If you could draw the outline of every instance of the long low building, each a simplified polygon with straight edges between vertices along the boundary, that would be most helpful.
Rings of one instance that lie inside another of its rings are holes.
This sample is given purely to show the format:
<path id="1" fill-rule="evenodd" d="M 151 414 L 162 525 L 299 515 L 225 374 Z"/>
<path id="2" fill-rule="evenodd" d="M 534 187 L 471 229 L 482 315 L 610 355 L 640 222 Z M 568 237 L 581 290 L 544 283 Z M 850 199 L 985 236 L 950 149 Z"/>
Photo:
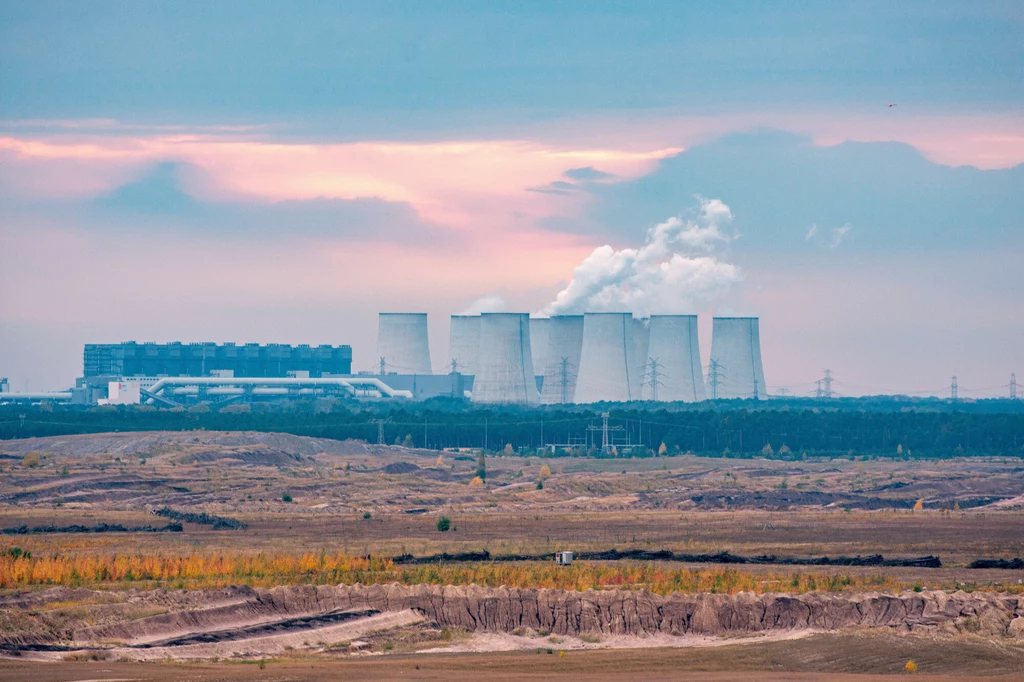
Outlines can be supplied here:
<path id="1" fill-rule="evenodd" d="M 352 348 L 348 345 L 333 346 L 323 345 L 318 346 L 277 344 L 191 343 L 172 342 L 164 344 L 129 342 L 113 344 L 85 344 L 83 356 L 83 377 L 172 376 L 209 376 L 214 373 L 221 372 L 237 377 L 285 377 L 292 373 L 303 373 L 312 378 L 331 375 L 346 375 L 352 372 Z"/>

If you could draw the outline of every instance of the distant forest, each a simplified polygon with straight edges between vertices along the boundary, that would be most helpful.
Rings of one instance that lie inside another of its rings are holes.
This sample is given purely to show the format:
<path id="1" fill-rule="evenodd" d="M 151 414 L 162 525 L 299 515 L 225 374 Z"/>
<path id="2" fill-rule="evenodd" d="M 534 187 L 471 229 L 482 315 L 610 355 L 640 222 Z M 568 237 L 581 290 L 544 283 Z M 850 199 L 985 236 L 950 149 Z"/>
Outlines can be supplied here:
<path id="1" fill-rule="evenodd" d="M 449 399 L 410 403 L 363 403 L 322 400 L 297 401 L 278 405 L 263 404 L 161 409 L 147 407 L 0 406 L 0 439 L 121 431 L 166 430 L 251 430 L 336 439 L 359 439 L 375 444 L 382 420 L 384 443 L 423 448 L 478 448 L 532 455 L 548 445 L 546 456 L 644 457 L 686 452 L 713 457 L 767 456 L 786 459 L 828 456 L 879 456 L 908 458 L 998 455 L 1024 457 L 1024 401 L 993 400 L 964 403 L 940 401 L 869 398 L 824 400 L 722 401 L 692 405 L 636 403 L 578 406 L 520 407 L 487 407 Z M 601 450 L 604 412 L 608 412 L 609 451 Z"/>

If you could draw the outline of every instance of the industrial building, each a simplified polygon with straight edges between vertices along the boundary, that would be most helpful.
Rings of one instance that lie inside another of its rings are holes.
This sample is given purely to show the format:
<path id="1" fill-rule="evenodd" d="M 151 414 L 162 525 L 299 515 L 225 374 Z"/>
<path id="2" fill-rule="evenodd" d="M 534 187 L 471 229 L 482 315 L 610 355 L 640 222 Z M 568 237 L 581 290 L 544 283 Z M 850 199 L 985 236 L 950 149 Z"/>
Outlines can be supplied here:
<path id="1" fill-rule="evenodd" d="M 566 404 L 574 401 L 582 348 L 584 320 L 584 315 L 563 315 L 550 318 L 548 329 L 548 348 L 545 354 L 546 360 L 543 372 L 540 400 L 542 404 Z"/>
<path id="2" fill-rule="evenodd" d="M 261 345 L 253 343 L 241 345 L 230 343 L 138 343 L 132 341 L 118 344 L 85 344 L 83 377 L 178 376 L 208 376 L 214 371 L 227 372 L 236 377 L 285 377 L 290 372 L 303 372 L 312 377 L 351 374 L 352 350 L 350 346 L 320 346 L 275 344 Z"/>
<path id="3" fill-rule="evenodd" d="M 705 390 L 702 371 L 696 315 L 652 315 L 650 319 L 648 356 L 649 362 L 646 370 L 644 398 L 648 400 L 696 402 L 705 400 Z"/>
<path id="4" fill-rule="evenodd" d="M 648 352 L 650 334 L 649 319 L 643 318 L 632 318 L 635 352 L 634 373 L 639 378 L 640 384 L 638 396 L 641 400 L 651 399 L 649 393 L 649 366 L 650 358 Z"/>
<path id="5" fill-rule="evenodd" d="M 591 403 L 603 401 L 625 401 L 638 400 L 640 396 L 641 379 L 638 373 L 633 317 L 628 313 L 584 313 L 583 337 L 579 372 L 574 399 L 575 403 Z"/>
<path id="6" fill-rule="evenodd" d="M 530 339 L 530 319 L 527 313 L 483 313 L 480 317 L 480 334 L 478 366 L 473 383 L 472 398 L 475 402 L 492 403 L 537 404 L 539 400 Z"/>
<path id="7" fill-rule="evenodd" d="M 529 322 L 531 347 L 534 370 L 542 375 L 546 364 L 546 357 L 548 349 L 549 335 L 549 331 L 551 322 L 550 318 L 542 317 L 531 317 Z"/>
<path id="8" fill-rule="evenodd" d="M 382 372 L 392 371 L 402 374 L 432 374 L 428 335 L 427 313 L 380 313 L 378 325 L 377 357 L 383 366 Z"/>
<path id="9" fill-rule="evenodd" d="M 759 336 L 759 320 L 755 317 L 715 317 L 713 321 L 712 343 L 708 376 L 708 387 L 711 399 L 763 399 L 767 397 L 767 393 L 762 363 Z"/>
<path id="10" fill-rule="evenodd" d="M 452 315 L 450 319 L 450 327 L 448 361 L 448 370 L 452 372 L 458 372 L 464 375 L 472 375 L 476 373 L 480 334 L 480 315 Z"/>

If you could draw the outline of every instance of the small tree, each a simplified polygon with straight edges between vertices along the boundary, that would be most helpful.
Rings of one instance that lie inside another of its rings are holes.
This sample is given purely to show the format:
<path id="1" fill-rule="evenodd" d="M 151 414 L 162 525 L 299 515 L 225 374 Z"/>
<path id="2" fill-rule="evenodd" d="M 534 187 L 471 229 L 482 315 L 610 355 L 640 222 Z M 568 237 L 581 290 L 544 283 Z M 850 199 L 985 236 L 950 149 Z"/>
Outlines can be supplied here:
<path id="1" fill-rule="evenodd" d="M 444 465 L 443 455 L 439 455 L 435 463 L 435 466 L 439 468 L 443 467 Z"/>
<path id="2" fill-rule="evenodd" d="M 284 493 L 282 496 L 282 501 L 286 503 L 290 503 L 294 500 L 293 499 L 292 495 L 289 493 Z"/>
<path id="3" fill-rule="evenodd" d="M 512 445 L 510 444 L 512 443 L 507 443 L 505 447 L 504 446 L 503 454 L 506 456 L 511 456 L 514 454 L 514 450 Z"/>
<path id="4" fill-rule="evenodd" d="M 471 481 L 469 485 L 474 487 L 483 485 L 483 479 L 479 476 L 475 476 Z"/>
<path id="5" fill-rule="evenodd" d="M 539 481 L 544 481 L 550 478 L 552 474 L 550 468 L 547 463 L 546 463 L 541 466 L 538 477 Z"/>
<path id="6" fill-rule="evenodd" d="M 412 448 L 414 445 L 413 439 L 411 435 L 412 434 L 407 434 L 404 440 L 404 441 L 403 445 L 408 448 Z"/>
<path id="7" fill-rule="evenodd" d="M 23 458 L 23 466 L 27 468 L 35 468 L 40 466 L 40 457 L 38 453 L 34 451 L 29 451 Z"/>
<path id="8" fill-rule="evenodd" d="M 447 516 L 442 516 L 438 518 L 436 523 L 436 527 L 439 532 L 449 532 L 451 525 L 451 521 Z"/>
<path id="9" fill-rule="evenodd" d="M 918 669 L 918 666 L 914 660 L 910 659 L 906 663 L 904 667 L 907 673 L 916 673 Z"/>
<path id="10" fill-rule="evenodd" d="M 664 456 L 668 449 L 665 443 L 663 441 L 658 449 L 658 456 Z"/>
<path id="11" fill-rule="evenodd" d="M 770 443 L 766 443 L 761 452 L 763 456 L 769 457 L 774 455 L 774 451 Z"/>
<path id="12" fill-rule="evenodd" d="M 483 481 L 485 481 L 487 476 L 486 467 L 486 460 L 485 456 L 483 452 L 481 452 L 478 459 L 478 464 L 476 473 L 476 477 L 480 478 Z"/>

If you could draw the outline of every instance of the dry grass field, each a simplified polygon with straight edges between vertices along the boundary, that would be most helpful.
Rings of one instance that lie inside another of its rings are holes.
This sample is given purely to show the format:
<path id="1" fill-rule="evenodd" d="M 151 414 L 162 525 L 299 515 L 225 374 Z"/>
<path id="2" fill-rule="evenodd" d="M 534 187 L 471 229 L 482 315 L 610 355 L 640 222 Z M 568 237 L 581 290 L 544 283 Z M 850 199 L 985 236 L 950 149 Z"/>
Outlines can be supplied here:
<path id="1" fill-rule="evenodd" d="M 26 528 L 0 535 L 0 560 L 13 567 L 17 552 L 31 552 L 33 562 L 64 562 L 65 566 L 153 560 L 222 567 L 176 581 L 110 573 L 100 580 L 76 569 L 73 584 L 104 589 L 324 583 L 340 575 L 313 567 L 318 557 L 381 557 L 488 551 L 492 555 L 616 549 L 809 558 L 883 555 L 887 560 L 938 555 L 943 567 L 781 565 L 619 561 L 577 564 L 572 573 L 551 574 L 552 566 L 539 562 L 452 565 L 431 573 L 412 567 L 360 574 L 364 579 L 560 587 L 656 588 L 656 584 L 752 591 L 961 589 L 1016 593 L 1024 591 L 1024 570 L 968 568 L 974 559 L 1024 557 L 1024 466 L 1019 459 L 966 459 L 929 462 L 897 459 L 804 461 L 706 459 L 687 455 L 646 459 L 551 459 L 487 456 L 487 482 L 474 485 L 479 453 L 427 451 L 272 434 L 200 432 L 107 434 L 0 442 L 0 529 Z M 646 679 L 671 679 L 688 670 L 710 679 L 814 679 L 824 673 L 858 679 L 900 672 L 911 657 L 928 676 L 1023 676 L 1024 652 L 1014 641 L 987 641 L 966 631 L 960 639 L 859 632 L 737 645 L 618 651 L 569 651 L 566 656 L 512 652 L 421 654 L 423 632 L 414 630 L 408 647 L 376 650 L 388 656 L 297 654 L 267 663 L 144 664 L 110 661 L 0 662 L 0 677 L 6 680 L 67 679 L 450 679 L 452 673 L 482 671 L 496 679 L 607 679 L 642 671 Z M 152 513 L 162 509 L 224 518 L 243 527 L 214 529 L 211 519 L 169 518 Z M 6 632 L 36 622 L 30 610 L 4 618 Z M 284 570 L 234 569 L 255 556 Z M 179 532 L 130 530 L 173 523 L 182 524 Z M 46 588 L 47 580 L 27 581 L 5 591 Z M 436 523 L 442 515 L 451 519 L 451 530 L 440 533 Z M 80 604 L 84 616 L 107 606 Z M 101 530 L 106 532 L 68 532 L 69 525 Z M 147 606 L 140 613 L 127 619 L 152 617 Z M 386 641 L 406 641 L 393 631 Z"/>

